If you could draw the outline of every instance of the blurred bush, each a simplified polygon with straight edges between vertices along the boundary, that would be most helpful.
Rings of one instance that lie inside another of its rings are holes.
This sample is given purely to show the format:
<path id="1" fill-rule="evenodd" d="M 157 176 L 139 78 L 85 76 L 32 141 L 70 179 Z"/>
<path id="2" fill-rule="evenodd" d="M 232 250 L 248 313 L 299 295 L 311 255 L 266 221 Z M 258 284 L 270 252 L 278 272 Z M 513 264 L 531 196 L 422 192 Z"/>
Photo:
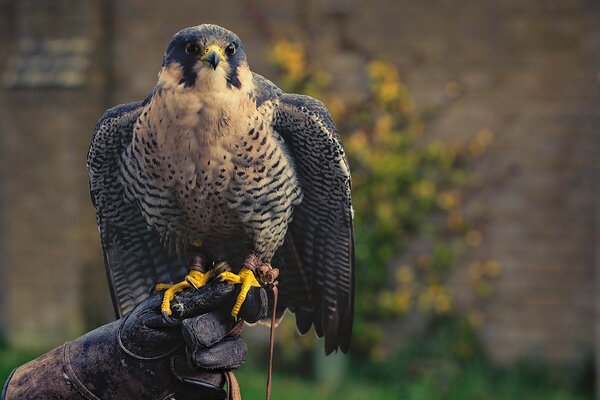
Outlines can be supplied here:
<path id="1" fill-rule="evenodd" d="M 471 325 L 468 320 L 449 314 L 431 321 L 426 338 L 418 338 L 405 343 L 388 361 L 375 363 L 358 359 L 354 359 L 344 380 L 338 388 L 321 384 L 293 372 L 276 367 L 272 397 L 289 400 L 320 399 L 329 399 L 335 396 L 350 400 L 357 399 L 380 399 L 429 400 L 433 399 L 466 400 L 544 399 L 549 400 L 593 400 L 593 369 L 590 364 L 580 369 L 552 369 L 535 363 L 524 363 L 509 369 L 492 368 L 486 362 Z M 266 373 L 264 360 L 251 360 L 236 372 L 245 399 L 255 399 L 264 398 Z M 0 388 L 12 369 L 32 359 L 43 352 L 6 348 L 0 340 Z"/>
<path id="2" fill-rule="evenodd" d="M 382 60 L 366 60 L 364 74 L 368 82 L 368 89 L 360 101 L 350 104 L 336 90 L 328 73 L 308 64 L 305 49 L 301 43 L 278 39 L 274 45 L 271 57 L 280 74 L 277 83 L 286 91 L 307 94 L 322 100 L 330 111 L 343 139 L 352 170 L 356 237 L 356 314 L 353 341 L 353 353 L 380 359 L 385 356 L 383 331 L 386 320 L 395 320 L 411 311 L 442 316 L 454 310 L 454 296 L 447 284 L 457 253 L 465 248 L 478 246 L 482 240 L 481 232 L 465 217 L 464 193 L 478 184 L 477 176 L 469 170 L 470 162 L 482 154 L 493 139 L 493 133 L 486 129 L 476 134 L 472 141 L 461 147 L 448 145 L 428 138 L 423 134 L 426 127 L 423 114 L 417 109 L 408 89 L 395 66 Z M 494 261 L 472 263 L 469 274 L 475 294 L 482 298 L 491 293 L 490 281 L 500 273 L 500 265 Z M 476 325 L 481 322 L 482 314 L 475 303 L 471 312 L 471 322 Z M 450 98 L 460 95 L 460 88 L 453 82 L 446 90 Z M 397 268 L 391 264 L 403 252 L 409 261 Z M 308 343 L 311 339 L 301 339 L 300 343 Z M 294 335 L 290 326 L 288 336 Z"/>
<path id="3" fill-rule="evenodd" d="M 319 381 L 303 378 L 298 373 L 276 367 L 273 388 L 273 398 L 292 399 L 330 399 L 336 397 L 346 399 L 377 399 L 430 400 L 434 399 L 457 400 L 496 400 L 519 399 L 574 400 L 593 400 L 594 376 L 592 363 L 579 369 L 553 368 L 534 362 L 524 362 L 506 369 L 492 367 L 487 363 L 472 325 L 467 319 L 451 313 L 430 320 L 425 337 L 414 338 L 402 344 L 396 352 L 385 361 L 376 362 L 353 357 L 345 378 L 338 386 L 325 385 Z M 256 399 L 264 397 L 265 372 L 264 374 L 264 360 L 258 363 L 252 361 L 239 370 L 238 377 L 245 398 Z M 276 361 L 280 355 L 278 351 Z"/>

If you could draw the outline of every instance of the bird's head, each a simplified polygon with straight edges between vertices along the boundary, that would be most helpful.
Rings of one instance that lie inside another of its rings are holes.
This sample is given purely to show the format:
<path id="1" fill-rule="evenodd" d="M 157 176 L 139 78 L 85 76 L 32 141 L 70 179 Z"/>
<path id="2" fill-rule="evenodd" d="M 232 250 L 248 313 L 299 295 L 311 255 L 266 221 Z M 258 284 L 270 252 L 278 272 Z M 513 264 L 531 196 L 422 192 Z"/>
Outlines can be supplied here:
<path id="1" fill-rule="evenodd" d="M 165 53 L 159 79 L 164 84 L 176 85 L 184 89 L 213 90 L 220 90 L 233 87 L 240 89 L 250 73 L 241 41 L 235 33 L 216 25 L 205 24 L 183 29 L 175 34 L 168 46 Z"/>

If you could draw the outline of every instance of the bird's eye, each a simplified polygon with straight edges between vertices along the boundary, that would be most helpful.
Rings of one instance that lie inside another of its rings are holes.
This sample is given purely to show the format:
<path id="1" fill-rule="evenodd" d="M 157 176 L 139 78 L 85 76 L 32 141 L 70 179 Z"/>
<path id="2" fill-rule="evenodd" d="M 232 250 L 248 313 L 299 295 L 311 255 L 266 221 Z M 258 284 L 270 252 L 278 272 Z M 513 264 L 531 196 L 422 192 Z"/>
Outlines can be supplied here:
<path id="1" fill-rule="evenodd" d="M 195 54 L 198 50 L 198 46 L 197 46 L 193 43 L 186 43 L 185 48 L 185 52 L 188 54 Z"/>
<path id="2" fill-rule="evenodd" d="M 236 50 L 236 44 L 232 42 L 225 48 L 225 51 L 226 55 L 230 56 L 234 54 L 235 54 Z"/>

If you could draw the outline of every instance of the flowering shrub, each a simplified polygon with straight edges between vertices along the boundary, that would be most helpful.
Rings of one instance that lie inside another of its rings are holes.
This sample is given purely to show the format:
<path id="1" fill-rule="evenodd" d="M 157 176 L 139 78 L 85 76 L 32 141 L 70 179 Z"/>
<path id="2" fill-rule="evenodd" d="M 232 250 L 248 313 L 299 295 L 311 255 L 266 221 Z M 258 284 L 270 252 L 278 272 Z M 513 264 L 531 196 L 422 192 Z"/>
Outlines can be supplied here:
<path id="1" fill-rule="evenodd" d="M 286 91 L 306 94 L 322 99 L 330 111 L 343 139 L 352 170 L 356 237 L 356 316 L 353 348 L 377 358 L 382 356 L 383 331 L 381 322 L 413 311 L 446 315 L 454 309 L 454 296 L 447 283 L 457 253 L 461 248 L 476 247 L 482 242 L 482 234 L 467 222 L 464 211 L 464 194 L 476 181 L 468 168 L 470 159 L 480 156 L 493 139 L 493 133 L 485 128 L 463 148 L 449 146 L 439 141 L 427 141 L 423 134 L 425 127 L 423 119 L 396 67 L 388 62 L 376 60 L 367 63 L 365 72 L 369 82 L 369 91 L 358 104 L 349 104 L 332 89 L 330 75 L 307 64 L 304 47 L 298 43 L 282 40 L 275 43 L 271 57 L 280 72 L 279 85 Z M 475 294 L 481 298 L 491 293 L 490 280 L 500 273 L 500 265 L 493 261 L 472 263 L 468 270 Z M 391 261 L 402 251 L 410 256 L 408 262 L 390 269 Z M 481 323 L 482 315 L 475 303 L 470 318 L 474 325 Z M 458 95 L 460 88 L 454 82 L 445 89 L 452 95 Z M 291 328 L 282 330 L 282 337 L 294 335 Z M 410 247 L 417 238 L 421 244 L 418 251 Z"/>

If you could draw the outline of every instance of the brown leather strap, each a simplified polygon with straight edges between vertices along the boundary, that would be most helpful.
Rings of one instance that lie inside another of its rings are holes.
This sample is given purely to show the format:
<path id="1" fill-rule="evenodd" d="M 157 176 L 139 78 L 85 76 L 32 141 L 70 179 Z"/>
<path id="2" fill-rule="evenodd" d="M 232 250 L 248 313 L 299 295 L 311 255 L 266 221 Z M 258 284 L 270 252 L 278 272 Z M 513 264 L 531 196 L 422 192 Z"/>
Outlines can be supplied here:
<path id="1" fill-rule="evenodd" d="M 223 373 L 227 383 L 228 391 L 228 397 L 227 395 L 228 400 L 241 400 L 241 393 L 239 385 L 237 379 L 232 371 L 227 371 Z"/>
<path id="2" fill-rule="evenodd" d="M 273 293 L 273 310 L 271 320 L 270 334 L 269 343 L 269 357 L 268 374 L 266 392 L 266 400 L 270 400 L 271 395 L 272 381 L 273 358 L 274 350 L 274 338 L 275 334 L 276 314 L 278 298 L 278 292 L 277 285 L 273 285 L 271 289 L 272 289 Z"/>
<path id="3" fill-rule="evenodd" d="M 278 292 L 277 285 L 273 285 L 271 289 L 273 292 L 273 310 L 271 320 L 269 343 L 269 360 L 266 393 L 266 400 L 270 400 L 271 395 L 273 362 L 275 329 L 276 321 L 276 314 L 278 298 Z M 241 400 L 241 393 L 239 384 L 233 372 L 231 371 L 223 372 L 228 386 L 228 400 Z M 237 326 L 232 331 L 236 330 Z"/>

